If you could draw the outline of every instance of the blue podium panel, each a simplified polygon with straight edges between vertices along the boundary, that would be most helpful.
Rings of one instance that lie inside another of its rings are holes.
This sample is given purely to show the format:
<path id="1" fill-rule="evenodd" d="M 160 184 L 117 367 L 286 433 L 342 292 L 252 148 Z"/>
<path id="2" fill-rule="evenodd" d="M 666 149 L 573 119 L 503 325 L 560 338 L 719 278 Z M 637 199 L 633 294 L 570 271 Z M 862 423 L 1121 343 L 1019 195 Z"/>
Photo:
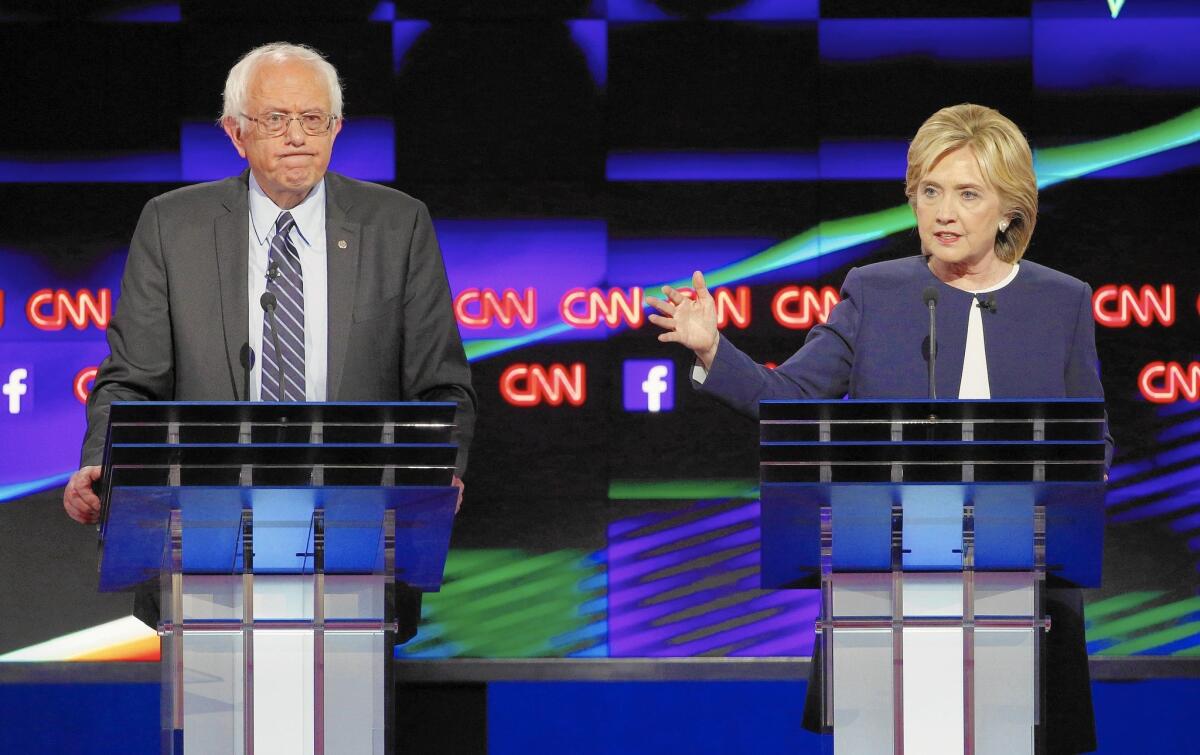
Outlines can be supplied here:
<path id="1" fill-rule="evenodd" d="M 907 486 L 900 489 L 902 520 L 902 568 L 906 571 L 959 571 L 962 567 L 963 504 L 969 499 L 963 486 L 945 485 Z M 833 548 L 839 548 L 836 540 Z"/>
<path id="2" fill-rule="evenodd" d="M 831 565 L 834 572 L 890 572 L 893 508 L 900 513 L 902 540 L 901 566 L 904 571 L 961 571 L 963 506 L 974 506 L 975 564 L 976 571 L 1028 571 L 1034 568 L 1033 536 L 1035 506 L 1046 507 L 1047 573 L 1077 586 L 1099 586 L 1103 539 L 1103 483 L 1038 483 L 967 483 L 952 485 L 917 483 L 763 483 L 762 488 L 762 587 L 816 587 L 820 572 L 821 508 L 829 506 L 832 537 Z"/>
<path id="3" fill-rule="evenodd" d="M 383 558 L 385 513 L 395 511 L 395 577 L 426 592 L 439 588 L 453 521 L 457 489 L 450 487 L 257 487 L 190 487 L 114 487 L 101 545 L 100 590 L 109 591 L 129 589 L 171 567 L 164 560 L 168 551 L 170 514 L 179 510 L 182 533 L 182 571 L 186 574 L 236 574 L 246 571 L 242 556 L 243 527 L 250 525 L 253 548 L 252 571 L 257 574 L 302 574 L 314 572 L 314 513 L 320 510 L 323 516 L 326 574 L 379 574 L 385 568 Z"/>
<path id="4" fill-rule="evenodd" d="M 894 490 L 889 486 L 869 485 L 865 486 L 842 486 L 830 491 L 832 532 L 839 534 L 832 552 L 832 566 L 835 571 L 889 571 L 891 567 L 890 544 Z M 841 537 L 842 533 L 853 533 L 848 537 Z"/>

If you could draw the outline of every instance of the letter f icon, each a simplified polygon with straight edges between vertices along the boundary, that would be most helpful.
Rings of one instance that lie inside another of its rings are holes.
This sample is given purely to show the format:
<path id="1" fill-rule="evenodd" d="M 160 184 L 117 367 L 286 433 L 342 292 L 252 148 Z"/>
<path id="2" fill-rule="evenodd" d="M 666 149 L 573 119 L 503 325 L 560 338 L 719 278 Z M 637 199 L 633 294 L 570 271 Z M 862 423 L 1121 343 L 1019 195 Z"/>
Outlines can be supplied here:
<path id="1" fill-rule="evenodd" d="M 24 368 L 16 368 L 10 372 L 6 384 L 0 390 L 4 395 L 8 396 L 8 413 L 17 415 L 20 411 L 21 397 L 27 393 L 28 389 L 24 382 L 28 376 L 28 371 Z"/>

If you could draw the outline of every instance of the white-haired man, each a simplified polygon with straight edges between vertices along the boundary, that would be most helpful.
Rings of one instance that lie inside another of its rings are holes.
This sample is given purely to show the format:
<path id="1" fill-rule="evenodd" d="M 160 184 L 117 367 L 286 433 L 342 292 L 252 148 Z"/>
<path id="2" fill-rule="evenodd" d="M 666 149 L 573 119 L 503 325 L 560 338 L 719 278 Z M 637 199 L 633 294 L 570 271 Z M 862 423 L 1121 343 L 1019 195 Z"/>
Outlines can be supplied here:
<path id="1" fill-rule="evenodd" d="M 132 240 L 117 307 L 107 332 L 111 353 L 100 365 L 88 403 L 88 424 L 81 464 L 64 491 L 64 509 L 81 524 L 97 521 L 100 502 L 92 487 L 98 479 L 110 404 L 115 400 L 163 400 L 456 401 L 459 451 L 455 484 L 460 487 L 473 428 L 476 400 L 455 320 L 442 258 L 425 204 L 400 192 L 326 172 L 334 143 L 342 128 L 342 92 L 335 68 L 317 52 L 303 45 L 276 43 L 252 49 L 229 71 L 221 124 L 249 169 L 238 177 L 181 188 L 150 200 L 143 211 Z M 264 314 L 258 302 L 267 289 L 277 294 L 279 333 L 264 335 Z M 145 620 L 155 619 L 154 595 L 140 594 L 136 613 Z"/>

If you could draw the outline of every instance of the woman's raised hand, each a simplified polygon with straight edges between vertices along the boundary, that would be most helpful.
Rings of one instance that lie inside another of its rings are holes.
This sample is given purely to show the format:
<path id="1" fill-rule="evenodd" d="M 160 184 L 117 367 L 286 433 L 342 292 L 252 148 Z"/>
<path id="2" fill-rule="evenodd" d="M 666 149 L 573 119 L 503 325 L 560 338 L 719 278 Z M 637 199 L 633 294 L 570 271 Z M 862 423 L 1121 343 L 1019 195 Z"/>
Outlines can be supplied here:
<path id="1" fill-rule="evenodd" d="M 647 296 L 647 302 L 657 310 L 658 314 L 650 314 L 649 320 L 665 330 L 657 338 L 663 342 L 676 342 L 692 350 L 705 368 L 710 369 L 716 354 L 719 341 L 715 303 L 712 296 L 706 287 L 702 273 L 697 271 L 693 273 L 692 286 L 695 294 L 694 299 L 668 285 L 662 288 L 665 300 Z"/>

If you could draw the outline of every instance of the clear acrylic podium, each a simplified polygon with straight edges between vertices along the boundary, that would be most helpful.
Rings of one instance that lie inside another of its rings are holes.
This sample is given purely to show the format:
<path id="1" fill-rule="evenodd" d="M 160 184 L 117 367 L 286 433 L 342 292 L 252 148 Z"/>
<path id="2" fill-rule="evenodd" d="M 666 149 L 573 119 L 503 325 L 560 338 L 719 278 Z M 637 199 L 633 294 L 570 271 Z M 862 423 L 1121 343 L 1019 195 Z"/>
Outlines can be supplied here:
<path id="1" fill-rule="evenodd" d="M 456 505 L 454 403 L 183 403 L 131 402 L 112 404 L 102 481 L 100 588 L 127 591 L 154 579 L 160 587 L 162 654 L 162 752 L 171 754 L 358 753 L 392 753 L 391 658 L 397 624 L 389 591 L 397 580 L 427 592 L 439 589 Z"/>
<path id="2" fill-rule="evenodd" d="M 1012 401 L 774 401 L 761 403 L 762 587 L 821 588 L 815 679 L 819 679 L 822 723 L 831 731 L 836 755 L 902 753 L 925 755 L 1016 755 L 1040 752 L 1044 633 L 1051 630 L 1041 604 L 1047 575 L 1068 586 L 1099 586 L 1103 538 L 1103 499 L 1105 464 L 1105 412 L 1100 400 Z"/>

